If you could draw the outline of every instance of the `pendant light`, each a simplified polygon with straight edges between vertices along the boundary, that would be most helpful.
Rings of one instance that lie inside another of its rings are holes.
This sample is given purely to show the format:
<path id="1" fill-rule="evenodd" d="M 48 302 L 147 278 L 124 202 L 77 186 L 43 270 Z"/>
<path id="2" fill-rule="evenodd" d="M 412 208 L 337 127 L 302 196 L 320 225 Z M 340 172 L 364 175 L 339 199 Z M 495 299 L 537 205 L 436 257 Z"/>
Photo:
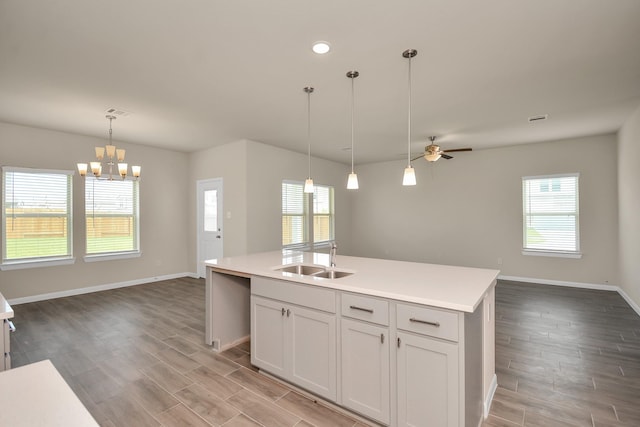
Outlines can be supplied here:
<path id="1" fill-rule="evenodd" d="M 307 131 L 308 153 L 308 177 L 305 181 L 304 189 L 304 193 L 314 193 L 314 185 L 313 180 L 311 177 L 311 141 L 310 137 L 311 129 L 311 108 L 310 97 L 315 88 L 308 86 L 303 89 L 306 94 L 307 92 L 307 102 L 308 106 L 307 110 L 308 122 Z"/>
<path id="2" fill-rule="evenodd" d="M 359 76 L 359 71 L 350 71 L 345 75 L 351 79 L 351 172 L 348 176 L 347 189 L 357 189 L 359 188 L 357 175 L 354 171 L 354 79 Z"/>
<path id="3" fill-rule="evenodd" d="M 415 171 L 411 164 L 411 59 L 417 55 L 417 50 L 413 49 L 409 49 L 404 51 L 402 55 L 404 58 L 408 58 L 409 62 L 408 71 L 408 148 L 407 152 L 408 164 L 404 171 L 403 182 L 403 186 L 412 186 L 416 185 Z"/>
<path id="4" fill-rule="evenodd" d="M 128 164 L 123 162 L 125 157 L 125 149 L 117 149 L 115 145 L 112 142 L 112 121 L 117 118 L 111 114 L 104 117 L 109 120 L 109 143 L 104 147 L 95 147 L 95 154 L 98 161 L 90 162 L 91 171 L 98 180 L 102 174 L 102 161 L 106 153 L 109 175 L 108 180 L 113 180 L 113 168 L 116 164 L 114 160 L 117 160 L 118 173 L 123 180 L 126 178 L 127 174 Z M 78 163 L 77 166 L 80 176 L 84 178 L 88 172 L 87 163 Z M 141 166 L 132 166 L 132 174 L 137 180 L 140 176 L 141 170 Z"/>

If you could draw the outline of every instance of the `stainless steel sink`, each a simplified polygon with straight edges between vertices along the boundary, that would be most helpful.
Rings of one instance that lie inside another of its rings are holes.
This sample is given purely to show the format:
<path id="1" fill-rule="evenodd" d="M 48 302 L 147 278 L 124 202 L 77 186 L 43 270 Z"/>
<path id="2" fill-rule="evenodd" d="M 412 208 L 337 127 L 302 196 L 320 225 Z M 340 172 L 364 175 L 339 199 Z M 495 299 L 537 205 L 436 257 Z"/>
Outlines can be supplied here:
<path id="1" fill-rule="evenodd" d="M 278 271 L 286 272 L 291 273 L 303 275 L 314 275 L 317 273 L 321 273 L 325 271 L 325 268 L 321 266 L 313 266 L 307 265 L 297 264 L 295 265 L 291 265 L 276 269 Z"/>
<path id="2" fill-rule="evenodd" d="M 348 276 L 353 274 L 352 272 L 330 269 L 327 267 L 315 265 L 293 264 L 279 267 L 274 269 L 276 271 L 320 278 L 332 279 L 336 279 Z"/>
<path id="3" fill-rule="evenodd" d="M 332 279 L 336 279 L 348 276 L 354 274 L 350 272 L 349 272 L 333 270 L 326 270 L 326 271 L 314 274 L 312 275 L 315 277 L 325 278 Z"/>

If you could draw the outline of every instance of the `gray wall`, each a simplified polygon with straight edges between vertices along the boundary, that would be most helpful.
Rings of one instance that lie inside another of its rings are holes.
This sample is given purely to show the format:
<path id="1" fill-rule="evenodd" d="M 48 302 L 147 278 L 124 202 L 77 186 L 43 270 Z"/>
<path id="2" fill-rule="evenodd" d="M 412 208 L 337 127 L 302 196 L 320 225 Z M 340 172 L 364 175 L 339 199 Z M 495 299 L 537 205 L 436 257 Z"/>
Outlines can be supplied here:
<path id="1" fill-rule="evenodd" d="M 636 304 L 640 306 L 640 172 L 640 107 L 627 121 L 619 133 L 618 152 L 618 183 L 619 221 L 620 285 L 625 292 L 634 300 Z"/>
<path id="2" fill-rule="evenodd" d="M 306 155 L 247 140 L 243 140 L 194 153 L 190 157 L 189 208 L 189 254 L 191 271 L 196 271 L 196 221 L 196 180 L 223 178 L 223 207 L 225 214 L 223 225 L 224 235 L 224 256 L 229 256 L 281 249 L 281 184 L 283 179 L 304 180 L 308 175 Z M 312 158 L 312 175 L 316 184 L 334 185 L 335 189 L 336 213 L 336 232 L 341 253 L 350 252 L 351 231 L 350 201 L 352 194 L 348 194 L 346 188 L 346 179 L 349 169 L 346 165 L 326 160 Z M 227 218 L 226 212 L 231 212 L 231 219 Z"/>
<path id="3" fill-rule="evenodd" d="M 183 153 L 114 141 L 116 146 L 127 149 L 126 158 L 130 164 L 139 164 L 143 167 L 140 188 L 141 257 L 128 259 L 85 263 L 82 258 L 85 250 L 84 213 L 84 190 L 82 178 L 76 173 L 74 177 L 73 218 L 73 242 L 76 261 L 73 265 L 5 271 L 0 271 L 0 293 L 9 299 L 73 290 L 81 288 L 147 279 L 161 276 L 188 273 L 187 244 L 187 229 L 188 219 L 185 207 L 188 202 L 187 196 L 184 190 L 187 186 L 188 156 Z M 0 165 L 20 167 L 73 170 L 77 162 L 87 162 L 94 158 L 94 146 L 106 145 L 107 139 L 97 138 L 9 124 L 0 123 Z"/>
<path id="4" fill-rule="evenodd" d="M 496 268 L 508 276 L 572 282 L 620 285 L 636 302 L 640 302 L 640 244 L 637 214 L 640 208 L 640 144 L 640 109 L 617 135 L 596 136 L 456 154 L 455 160 L 434 163 L 415 162 L 418 186 L 406 188 L 401 185 L 404 160 L 356 166 L 360 181 L 360 190 L 353 192 L 344 189 L 349 165 L 313 158 L 312 175 L 316 182 L 336 187 L 336 230 L 341 254 Z M 225 213 L 231 211 L 231 219 L 224 218 L 225 257 L 280 248 L 280 184 L 283 179 L 303 179 L 307 176 L 306 155 L 244 140 L 189 154 L 117 142 L 126 149 L 129 163 L 139 159 L 144 169 L 141 184 L 141 238 L 143 255 L 139 258 L 89 263 L 82 261 L 84 247 L 82 179 L 74 177 L 74 246 L 77 259 L 75 265 L 0 272 L 0 292 L 11 299 L 196 271 L 196 180 L 223 177 Z M 521 176 L 580 172 L 580 195 L 582 260 L 522 256 Z M 104 139 L 0 123 L 0 165 L 73 170 L 75 163 L 91 159 L 94 145 L 104 145 Z"/>
<path id="5" fill-rule="evenodd" d="M 617 249 L 617 212 L 616 135 L 605 135 L 456 154 L 454 159 L 428 163 L 422 160 L 414 162 L 418 184 L 414 187 L 402 187 L 401 182 L 405 161 L 388 162 L 358 166 L 361 187 L 352 204 L 353 253 L 363 256 L 501 269 L 503 275 L 539 279 L 598 284 L 618 284 Z M 522 207 L 521 176 L 580 172 L 580 220 L 582 259 L 551 258 L 522 255 Z"/>
<path id="6" fill-rule="evenodd" d="M 248 203 L 248 234 L 250 238 L 247 244 L 249 253 L 280 249 L 282 240 L 281 219 L 281 184 L 283 179 L 304 181 L 308 174 L 307 156 L 302 154 L 256 142 L 248 141 L 247 153 L 248 177 L 247 199 Z M 351 201 L 353 194 L 345 189 L 349 168 L 342 164 L 312 157 L 311 174 L 315 184 L 333 185 L 336 210 L 335 232 L 340 253 L 348 253 L 351 249 Z"/>

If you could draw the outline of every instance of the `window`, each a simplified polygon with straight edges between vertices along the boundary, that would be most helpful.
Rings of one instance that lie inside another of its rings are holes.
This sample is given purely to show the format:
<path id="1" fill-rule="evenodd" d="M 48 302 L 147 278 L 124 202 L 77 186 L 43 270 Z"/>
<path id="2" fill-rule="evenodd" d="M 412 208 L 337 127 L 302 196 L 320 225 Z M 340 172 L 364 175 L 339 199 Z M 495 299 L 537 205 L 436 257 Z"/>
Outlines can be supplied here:
<path id="1" fill-rule="evenodd" d="M 578 174 L 528 177 L 522 177 L 523 193 L 523 254 L 535 254 L 575 257 L 580 257 L 579 234 L 579 227 Z"/>
<path id="2" fill-rule="evenodd" d="M 2 167 L 3 192 L 2 223 L 2 268 L 6 269 L 32 266 L 36 263 L 51 265 L 73 262 L 72 253 L 72 185 L 73 171 L 42 170 L 21 168 Z"/>
<path id="3" fill-rule="evenodd" d="M 282 246 L 291 246 L 302 245 L 308 242 L 308 231 L 307 222 L 308 202 L 303 191 L 303 184 L 299 183 L 283 181 L 282 186 Z"/>
<path id="4" fill-rule="evenodd" d="M 86 243 L 86 252 L 87 256 L 102 255 L 139 254 L 139 208 L 138 181 L 132 180 L 99 180 L 92 177 L 87 177 L 85 183 Z"/>
<path id="5" fill-rule="evenodd" d="M 313 221 L 314 243 L 328 242 L 334 239 L 334 224 L 333 187 L 316 185 L 314 189 L 313 198 Z"/>
<path id="6" fill-rule="evenodd" d="M 315 185 L 313 195 L 303 193 L 304 183 L 291 181 L 282 181 L 282 246 L 290 248 L 310 248 L 320 244 L 334 240 L 334 189 L 330 186 Z"/>

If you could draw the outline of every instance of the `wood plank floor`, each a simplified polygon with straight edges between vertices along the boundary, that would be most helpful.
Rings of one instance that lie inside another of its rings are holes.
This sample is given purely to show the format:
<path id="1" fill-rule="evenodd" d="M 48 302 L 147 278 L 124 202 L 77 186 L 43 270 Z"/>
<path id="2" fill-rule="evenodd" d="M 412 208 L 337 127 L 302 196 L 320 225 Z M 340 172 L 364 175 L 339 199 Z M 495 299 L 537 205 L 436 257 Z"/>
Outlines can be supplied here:
<path id="1" fill-rule="evenodd" d="M 217 356 L 204 342 L 204 280 L 184 278 L 90 294 L 14 306 L 16 331 L 11 338 L 12 359 L 14 367 L 49 358 L 101 426 L 212 426 L 239 427 L 262 426 L 328 426 L 363 427 L 356 420 L 342 415 L 316 403 L 252 370 L 247 342 Z"/>
<path id="2" fill-rule="evenodd" d="M 90 294 L 14 306 L 15 322 L 18 329 L 12 336 L 12 353 L 14 366 L 50 359 L 99 423 L 104 426 L 353 426 L 363 426 L 355 420 L 332 411 L 269 379 L 255 373 L 251 368 L 248 344 L 241 345 L 217 356 L 204 343 L 204 281 L 185 278 Z M 501 282 L 496 292 L 496 368 L 499 386 L 485 427 L 541 426 L 640 426 L 640 319 L 617 293 L 612 292 Z"/>
<path id="3" fill-rule="evenodd" d="M 499 387 L 496 392 L 489 417 L 483 425 L 487 427 L 534 426 L 640 426 L 640 318 L 617 292 L 506 282 L 500 282 L 496 294 L 496 369 Z"/>

